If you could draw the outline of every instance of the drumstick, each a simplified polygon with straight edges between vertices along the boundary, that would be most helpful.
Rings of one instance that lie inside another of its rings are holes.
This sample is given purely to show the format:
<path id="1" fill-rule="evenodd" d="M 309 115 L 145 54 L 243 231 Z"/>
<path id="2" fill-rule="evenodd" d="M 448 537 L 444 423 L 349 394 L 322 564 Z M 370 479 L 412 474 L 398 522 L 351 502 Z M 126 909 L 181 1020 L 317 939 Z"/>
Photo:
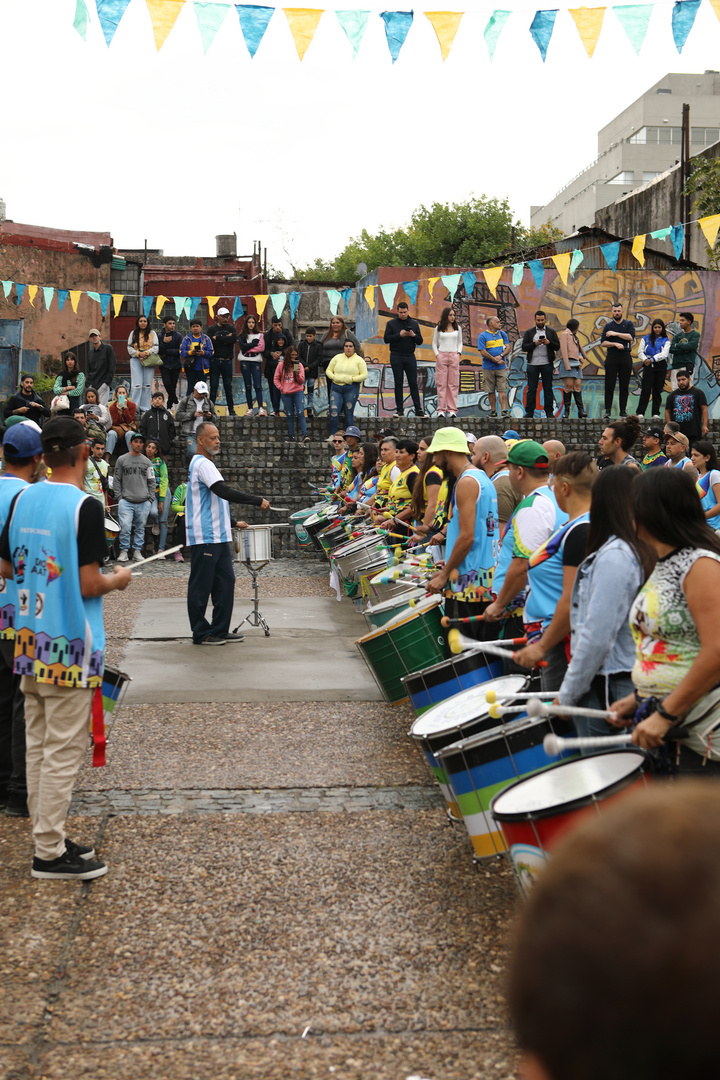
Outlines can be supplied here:
<path id="1" fill-rule="evenodd" d="M 557 695 L 557 691 L 536 692 L 522 692 L 511 694 L 504 694 L 501 692 L 500 697 L 501 701 L 505 702 L 510 701 L 520 701 L 532 698 L 539 698 L 548 697 L 552 700 Z M 497 702 L 498 698 L 497 691 L 491 687 L 486 691 L 486 701 L 490 704 Z"/>
<path id="2" fill-rule="evenodd" d="M 540 716 L 548 713 L 560 716 L 583 716 L 610 720 L 618 719 L 617 714 L 609 710 L 602 710 L 540 702 L 537 697 L 533 696 L 527 701 L 527 711 L 529 715 Z"/>
<path id="3" fill-rule="evenodd" d="M 172 554 L 182 549 L 183 545 L 179 544 L 172 548 L 157 553 L 151 556 L 134 563 L 133 562 L 133 567 L 138 567 Z M 136 572 L 133 568 L 132 576 L 141 576 L 141 572 Z"/>
<path id="4" fill-rule="evenodd" d="M 271 506 L 268 508 L 270 511 L 277 512 L 290 512 L 290 508 L 285 508 L 273 506 Z"/>
<path id="5" fill-rule="evenodd" d="M 507 707 L 496 704 L 491 704 L 489 710 L 489 714 L 492 718 L 497 719 L 509 714 L 524 713 L 528 712 L 526 705 L 522 705 L 514 707 Z"/>
<path id="6" fill-rule="evenodd" d="M 554 757 L 566 750 L 599 748 L 619 746 L 632 741 L 631 733 L 613 736 L 577 737 L 565 738 L 552 734 L 546 735 L 543 741 L 543 749 L 548 756 Z"/>
<path id="7" fill-rule="evenodd" d="M 448 634 L 448 643 L 451 653 L 457 654 L 466 649 L 480 650 L 506 659 L 515 659 L 515 653 L 511 653 L 503 647 L 485 642 L 472 640 L 465 637 L 456 629 L 451 629 Z M 547 661 L 538 661 L 535 667 L 547 667 Z"/>

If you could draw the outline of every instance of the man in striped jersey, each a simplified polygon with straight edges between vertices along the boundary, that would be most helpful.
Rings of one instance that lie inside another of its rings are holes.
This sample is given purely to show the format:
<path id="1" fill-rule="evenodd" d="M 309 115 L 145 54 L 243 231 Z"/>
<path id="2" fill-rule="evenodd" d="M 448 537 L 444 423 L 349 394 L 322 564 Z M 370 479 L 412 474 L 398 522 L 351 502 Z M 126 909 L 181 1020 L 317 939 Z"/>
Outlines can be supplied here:
<path id="1" fill-rule="evenodd" d="M 197 429 L 197 451 L 190 461 L 186 499 L 186 541 L 191 553 L 191 572 L 189 578 L 187 604 L 194 645 L 223 645 L 229 642 L 243 640 L 243 635 L 231 633 L 229 629 L 233 610 L 235 577 L 231 551 L 231 523 L 228 503 L 245 503 L 269 509 L 270 503 L 262 497 L 237 490 L 226 483 L 213 461 L 220 448 L 220 437 L 217 427 L 211 423 L 201 423 Z M 204 613 L 210 596 L 213 601 L 212 622 L 208 622 Z M 246 522 L 238 521 L 237 528 L 247 528 Z"/>

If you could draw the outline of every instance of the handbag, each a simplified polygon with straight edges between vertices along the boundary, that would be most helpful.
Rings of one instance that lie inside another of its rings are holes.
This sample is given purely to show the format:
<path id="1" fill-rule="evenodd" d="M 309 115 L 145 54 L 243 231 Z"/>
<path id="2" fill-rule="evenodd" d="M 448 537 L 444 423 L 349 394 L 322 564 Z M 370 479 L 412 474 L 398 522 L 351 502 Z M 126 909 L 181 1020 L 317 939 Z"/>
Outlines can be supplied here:
<path id="1" fill-rule="evenodd" d="M 142 366 L 147 368 L 150 367 L 154 368 L 163 366 L 163 360 L 156 354 L 152 354 L 140 361 Z"/>

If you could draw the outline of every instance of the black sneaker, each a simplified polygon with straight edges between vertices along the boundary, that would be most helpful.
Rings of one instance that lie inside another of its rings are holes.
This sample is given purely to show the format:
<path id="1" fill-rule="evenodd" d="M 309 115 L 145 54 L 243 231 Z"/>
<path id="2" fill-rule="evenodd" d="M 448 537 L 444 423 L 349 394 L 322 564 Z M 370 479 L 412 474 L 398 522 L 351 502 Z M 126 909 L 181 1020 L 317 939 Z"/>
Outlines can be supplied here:
<path id="1" fill-rule="evenodd" d="M 6 812 L 7 816 L 18 817 L 29 817 L 29 813 L 28 809 L 26 796 L 12 793 L 7 795 Z"/>
<path id="2" fill-rule="evenodd" d="M 223 637 L 218 637 L 211 635 L 199 642 L 195 642 L 193 643 L 205 646 L 221 646 L 226 644 L 226 639 Z"/>
<path id="3" fill-rule="evenodd" d="M 95 848 L 77 844 L 66 838 L 65 842 L 66 848 L 66 852 L 74 858 L 78 858 L 84 860 L 90 860 L 95 859 L 96 855 Z"/>
<path id="4" fill-rule="evenodd" d="M 244 639 L 244 635 L 233 632 L 230 632 L 224 636 L 224 641 L 228 643 L 237 642 L 242 642 Z"/>
<path id="5" fill-rule="evenodd" d="M 416 413 L 416 417 L 419 418 L 424 418 L 428 415 L 423 411 L 421 411 Z"/>
<path id="6" fill-rule="evenodd" d="M 108 868 L 101 860 L 93 861 L 74 856 L 67 851 L 62 856 L 53 860 L 44 860 L 34 857 L 30 876 L 37 879 L 58 880 L 90 880 L 106 875 Z"/>

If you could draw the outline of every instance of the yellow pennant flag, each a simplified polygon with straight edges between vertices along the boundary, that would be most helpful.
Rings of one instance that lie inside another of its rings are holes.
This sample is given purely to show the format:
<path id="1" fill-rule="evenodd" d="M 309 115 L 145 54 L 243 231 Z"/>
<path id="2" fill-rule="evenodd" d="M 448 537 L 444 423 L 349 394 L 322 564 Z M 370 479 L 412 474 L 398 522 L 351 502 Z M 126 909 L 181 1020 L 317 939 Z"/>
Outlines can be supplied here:
<path id="1" fill-rule="evenodd" d="M 720 0 L 710 0 L 711 7 L 712 7 L 719 20 L 720 18 Z"/>
<path id="2" fill-rule="evenodd" d="M 634 237 L 632 248 L 632 254 L 640 264 L 643 268 L 645 264 L 645 259 L 644 252 L 646 240 L 646 234 L 639 234 Z"/>
<path id="3" fill-rule="evenodd" d="M 564 285 L 567 284 L 571 258 L 572 258 L 571 254 L 566 252 L 550 256 L 559 274 Z"/>
<path id="4" fill-rule="evenodd" d="M 287 8 L 284 9 L 300 61 L 302 61 L 315 33 L 320 19 L 323 13 L 323 9 Z"/>
<path id="5" fill-rule="evenodd" d="M 365 299 L 369 305 L 372 310 L 374 310 L 375 304 L 374 292 L 375 286 L 370 285 L 366 287 L 364 294 Z"/>
<path id="6" fill-rule="evenodd" d="M 431 302 L 434 288 L 440 277 L 436 276 L 428 278 L 428 294 Z"/>
<path id="7" fill-rule="evenodd" d="M 439 42 L 443 62 L 446 60 L 452 46 L 455 36 L 464 13 L 447 11 L 428 11 L 424 13 L 432 25 Z"/>
<path id="8" fill-rule="evenodd" d="M 27 288 L 28 295 L 29 301 L 31 306 L 34 306 L 34 300 L 37 293 L 39 287 L 36 285 L 29 284 Z"/>
<path id="9" fill-rule="evenodd" d="M 77 311 L 79 300 L 82 294 L 82 290 L 70 290 L 69 295 L 72 306 L 74 312 L 77 313 Z"/>
<path id="10" fill-rule="evenodd" d="M 483 273 L 487 284 L 494 298 L 496 295 L 496 290 L 504 268 L 502 265 L 497 267 L 487 268 L 483 269 Z"/>
<path id="11" fill-rule="evenodd" d="M 256 309 L 258 317 L 262 317 L 264 311 L 269 299 L 269 294 L 261 294 L 259 295 L 255 295 L 254 298 L 256 305 Z"/>
<path id="12" fill-rule="evenodd" d="M 714 249 L 715 244 L 720 226 L 720 214 L 715 214 L 699 219 L 698 221 L 710 249 Z"/>
<path id="13" fill-rule="evenodd" d="M 178 15 L 186 0 L 146 0 L 148 11 L 151 19 L 156 47 L 158 53 L 174 25 Z"/>
<path id="14" fill-rule="evenodd" d="M 155 308 L 156 317 L 160 319 L 162 314 L 162 310 L 165 303 L 170 299 L 160 294 L 157 298 Z"/>
<path id="15" fill-rule="evenodd" d="M 114 311 L 115 317 L 118 317 L 124 300 L 124 294 L 113 294 L 112 297 Z"/>
<path id="16" fill-rule="evenodd" d="M 606 7 L 592 8 L 583 7 L 568 10 L 574 20 L 582 42 L 589 58 L 593 56 L 602 28 Z"/>
<path id="17" fill-rule="evenodd" d="M 207 296 L 206 298 L 208 305 L 208 312 L 209 318 L 214 318 L 214 309 L 219 299 L 219 296 Z"/>

